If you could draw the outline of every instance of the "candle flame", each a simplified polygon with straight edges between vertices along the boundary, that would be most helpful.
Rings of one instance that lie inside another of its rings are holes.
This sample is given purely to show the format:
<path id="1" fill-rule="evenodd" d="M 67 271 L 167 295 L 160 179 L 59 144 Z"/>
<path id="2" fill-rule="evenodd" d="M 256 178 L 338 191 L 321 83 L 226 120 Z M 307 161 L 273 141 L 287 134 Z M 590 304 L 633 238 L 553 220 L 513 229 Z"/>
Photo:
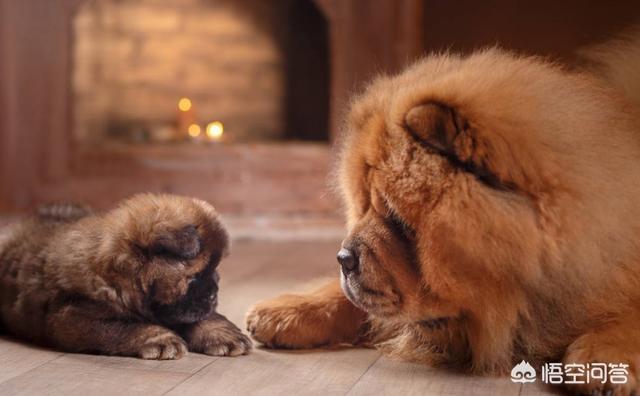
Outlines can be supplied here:
<path id="1" fill-rule="evenodd" d="M 190 99 L 185 97 L 179 100 L 178 105 L 179 110 L 185 112 L 190 110 L 192 106 L 192 103 Z"/>
<path id="2" fill-rule="evenodd" d="M 214 141 L 218 141 L 221 139 L 224 132 L 224 127 L 221 121 L 215 121 L 208 124 L 206 130 L 206 134 L 209 139 Z"/>
<path id="3" fill-rule="evenodd" d="M 201 134 L 201 129 L 199 125 L 195 124 L 191 124 L 188 128 L 188 133 L 191 137 L 196 138 Z"/>

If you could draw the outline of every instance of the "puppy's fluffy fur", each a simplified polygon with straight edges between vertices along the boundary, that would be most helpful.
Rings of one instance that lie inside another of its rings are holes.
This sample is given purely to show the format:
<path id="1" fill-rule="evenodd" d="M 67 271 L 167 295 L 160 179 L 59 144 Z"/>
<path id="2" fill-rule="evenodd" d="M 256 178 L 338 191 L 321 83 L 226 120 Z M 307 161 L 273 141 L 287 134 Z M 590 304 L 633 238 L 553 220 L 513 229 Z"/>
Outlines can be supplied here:
<path id="1" fill-rule="evenodd" d="M 310 295 L 290 295 L 259 303 L 248 313 L 248 327 L 256 339 L 269 345 L 301 348 L 338 343 L 374 343 L 393 356 L 480 373 L 506 373 L 523 358 L 536 366 L 551 361 L 625 363 L 630 365 L 629 383 L 615 386 L 616 393 L 628 394 L 637 388 L 640 351 L 640 123 L 634 107 L 621 95 L 590 75 L 566 70 L 540 58 L 519 56 L 497 49 L 489 49 L 464 57 L 446 54 L 427 57 L 396 76 L 380 76 L 353 102 L 340 162 L 339 181 L 346 205 L 349 233 L 342 246 L 356 256 L 356 268 L 342 268 L 342 293 L 337 281 Z M 573 389 L 586 392 L 613 387 L 593 382 Z"/>
<path id="2" fill-rule="evenodd" d="M 217 265 L 228 249 L 228 236 L 212 206 L 200 200 L 175 196 L 145 194 L 132 197 L 105 214 L 95 215 L 85 208 L 71 205 L 55 205 L 44 208 L 35 216 L 3 229 L 0 238 L 0 324 L 9 333 L 27 340 L 50 345 L 68 351 L 133 356 L 149 359 L 173 359 L 182 357 L 188 350 L 213 355 L 237 355 L 247 353 L 251 344 L 235 325 L 216 312 L 218 284 Z"/>

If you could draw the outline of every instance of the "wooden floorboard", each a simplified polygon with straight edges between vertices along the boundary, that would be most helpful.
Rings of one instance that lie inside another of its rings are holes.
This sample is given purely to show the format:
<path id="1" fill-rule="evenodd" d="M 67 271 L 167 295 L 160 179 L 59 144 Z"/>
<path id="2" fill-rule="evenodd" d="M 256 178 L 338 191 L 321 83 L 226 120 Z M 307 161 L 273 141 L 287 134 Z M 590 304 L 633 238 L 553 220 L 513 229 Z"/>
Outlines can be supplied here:
<path id="1" fill-rule="evenodd" d="M 556 386 L 552 387 L 553 386 L 546 385 L 539 383 L 535 383 L 531 384 L 527 384 L 523 385 L 519 396 L 556 396 L 563 395 L 566 394 L 562 392 L 562 389 Z"/>
<path id="2" fill-rule="evenodd" d="M 273 351 L 257 350 L 251 355 L 245 358 L 219 360 L 208 366 L 168 393 L 174 395 L 199 395 L 214 392 L 221 395 L 240 394 L 265 395 L 344 395 L 351 389 L 363 374 L 379 356 L 378 351 L 365 349 L 332 351 Z"/>
<path id="3" fill-rule="evenodd" d="M 85 361 L 74 359 L 56 359 L 0 384 L 0 394 L 4 396 L 23 395 L 90 395 L 94 394 L 107 395 L 159 395 L 188 378 L 191 374 L 180 371 L 140 369 L 132 368 L 129 364 L 122 367 L 110 364 L 101 364 L 101 361 Z"/>
<path id="4" fill-rule="evenodd" d="M 381 356 L 378 351 L 369 349 L 352 349 L 301 351 L 275 351 L 258 348 L 250 355 L 236 358 L 215 358 L 193 353 L 178 361 L 145 361 L 140 359 L 72 354 L 65 354 L 20 343 L 8 338 L 0 338 L 0 395 L 81 395 L 94 394 L 119 396 L 126 395 L 316 395 L 520 395 L 550 395 L 549 390 L 541 386 L 513 384 L 508 378 L 487 378 L 464 376 L 409 363 L 396 362 Z M 270 242 L 244 241 L 233 244 L 231 256 L 221 264 L 221 286 L 219 311 L 243 328 L 245 311 L 255 302 L 293 289 L 302 289 L 319 278 L 337 276 L 335 254 L 340 241 L 320 241 Z"/>
<path id="5" fill-rule="evenodd" d="M 355 396 L 362 396 L 374 394 L 397 395 L 441 395 L 464 396 L 468 395 L 507 396 L 515 396 L 519 394 L 521 385 L 513 383 L 507 378 L 494 378 L 467 376 L 451 373 L 446 371 L 426 368 L 422 365 L 394 361 L 386 358 L 381 358 L 368 370 L 348 394 Z"/>
<path id="6" fill-rule="evenodd" d="M 40 348 L 17 342 L 9 338 L 4 337 L 0 337 L 0 383 L 1 383 L 35 368 L 62 356 L 60 352 Z"/>

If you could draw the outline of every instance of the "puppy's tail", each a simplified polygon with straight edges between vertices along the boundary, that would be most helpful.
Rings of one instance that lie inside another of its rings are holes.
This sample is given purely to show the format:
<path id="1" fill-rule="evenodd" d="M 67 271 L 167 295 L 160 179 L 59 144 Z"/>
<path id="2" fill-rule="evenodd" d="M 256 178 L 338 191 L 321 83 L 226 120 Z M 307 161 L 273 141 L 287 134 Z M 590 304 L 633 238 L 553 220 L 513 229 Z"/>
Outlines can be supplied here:
<path id="1" fill-rule="evenodd" d="M 578 55 L 586 69 L 624 93 L 640 109 L 640 24 L 627 29 L 613 39 L 580 49 Z"/>

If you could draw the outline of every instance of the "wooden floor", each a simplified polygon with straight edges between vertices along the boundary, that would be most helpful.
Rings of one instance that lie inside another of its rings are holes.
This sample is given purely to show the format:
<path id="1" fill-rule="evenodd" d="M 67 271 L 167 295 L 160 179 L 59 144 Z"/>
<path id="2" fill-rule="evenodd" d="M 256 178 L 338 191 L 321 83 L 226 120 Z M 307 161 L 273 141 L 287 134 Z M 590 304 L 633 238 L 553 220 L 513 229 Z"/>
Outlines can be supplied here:
<path id="1" fill-rule="evenodd" d="M 233 358 L 216 358 L 192 353 L 178 361 L 145 361 L 140 359 L 70 354 L 32 347 L 7 338 L 0 338 L 0 395 L 154 395 L 372 395 L 555 395 L 539 385 L 521 385 L 512 383 L 509 378 L 482 378 L 459 375 L 412 364 L 391 361 L 374 350 L 362 349 L 346 349 L 334 351 L 276 351 L 257 348 L 248 356 Z M 335 252 L 339 241 L 324 240 L 319 242 L 299 241 L 295 242 L 257 241 L 236 242 L 232 248 L 232 255 L 221 266 L 221 303 L 219 311 L 243 328 L 245 310 L 254 302 L 297 287 L 320 277 L 336 275 Z"/>

